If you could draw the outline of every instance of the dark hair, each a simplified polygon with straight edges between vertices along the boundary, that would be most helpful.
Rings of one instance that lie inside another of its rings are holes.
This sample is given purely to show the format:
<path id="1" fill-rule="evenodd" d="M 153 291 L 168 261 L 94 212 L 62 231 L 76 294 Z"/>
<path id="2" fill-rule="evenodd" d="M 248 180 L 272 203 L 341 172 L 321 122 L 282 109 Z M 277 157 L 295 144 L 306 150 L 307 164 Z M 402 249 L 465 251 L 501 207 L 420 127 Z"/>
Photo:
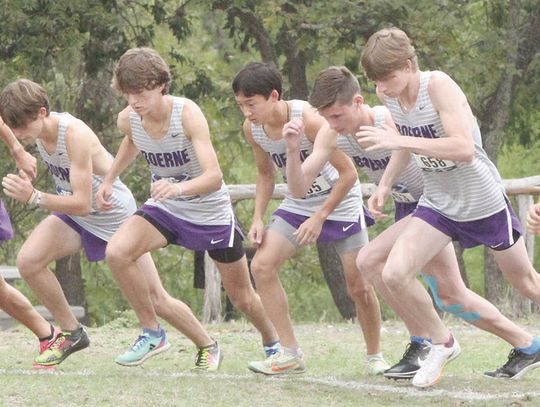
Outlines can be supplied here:
<path id="1" fill-rule="evenodd" d="M 279 98 L 281 98 L 282 88 L 282 77 L 280 73 L 273 64 L 258 62 L 251 62 L 239 71 L 232 82 L 232 87 L 234 94 L 243 93 L 244 96 L 249 97 L 257 95 L 262 95 L 267 98 L 268 98 L 273 90 L 276 90 L 279 94 Z"/>

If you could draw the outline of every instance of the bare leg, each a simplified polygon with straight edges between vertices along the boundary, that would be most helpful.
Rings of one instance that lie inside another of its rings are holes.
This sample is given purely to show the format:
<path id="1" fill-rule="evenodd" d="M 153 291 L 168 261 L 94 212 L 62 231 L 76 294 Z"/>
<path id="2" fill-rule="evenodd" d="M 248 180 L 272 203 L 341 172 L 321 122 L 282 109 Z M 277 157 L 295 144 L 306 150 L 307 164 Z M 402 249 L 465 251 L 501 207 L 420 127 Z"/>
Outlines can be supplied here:
<path id="1" fill-rule="evenodd" d="M 113 236 L 108 244 L 106 252 L 106 260 L 120 288 L 136 314 L 142 327 L 157 330 L 159 325 L 150 293 L 150 288 L 147 279 L 142 277 L 137 261 L 144 254 L 152 250 L 166 245 L 166 240 L 158 230 L 143 218 L 135 215 L 128 219 Z"/>
<path id="2" fill-rule="evenodd" d="M 357 269 L 355 261 L 357 254 L 356 250 L 340 254 L 349 294 L 355 303 L 357 318 L 363 334 L 366 345 L 367 355 L 373 355 L 380 352 L 380 334 L 382 322 L 379 302 L 375 293 L 373 286 L 366 281 Z"/>
<path id="3" fill-rule="evenodd" d="M 282 345 L 291 349 L 297 349 L 298 345 L 295 336 L 292 322 L 290 317 L 287 297 L 279 278 L 278 274 L 280 268 L 284 262 L 294 254 L 296 250 L 286 237 L 277 232 L 268 229 L 265 233 L 262 244 L 258 249 L 251 263 L 251 268 L 259 295 L 265 310 L 276 330 L 279 336 Z"/>
<path id="4" fill-rule="evenodd" d="M 382 280 L 389 290 L 394 299 L 399 300 L 402 306 L 406 309 L 414 311 L 417 322 L 423 324 L 430 335 L 434 343 L 446 343 L 450 335 L 449 331 L 442 322 L 438 316 L 429 297 L 424 295 L 420 291 L 413 288 L 418 282 L 415 277 L 435 255 L 439 252 L 450 242 L 450 238 L 422 220 L 416 218 L 412 218 L 397 239 L 391 250 L 382 273 Z M 422 241 L 419 245 L 418 237 L 422 236 Z"/>
<path id="5" fill-rule="evenodd" d="M 49 322 L 44 319 L 33 307 L 26 297 L 20 292 L 13 287 L 6 283 L 4 279 L 0 277 L 0 306 L 5 312 L 28 328 L 39 338 L 43 338 L 48 337 L 51 333 L 51 328 Z"/>
<path id="6" fill-rule="evenodd" d="M 183 302 L 170 296 L 163 286 L 150 253 L 146 253 L 137 260 L 137 265 L 144 275 L 148 284 L 152 301 L 156 314 L 168 322 L 182 333 L 194 343 L 199 348 L 207 347 L 213 344 L 214 340 L 210 337 L 200 322 L 194 315 L 191 309 Z"/>
<path id="7" fill-rule="evenodd" d="M 424 267 L 424 273 L 430 285 L 436 304 L 444 311 L 452 313 L 479 328 L 496 335 L 510 343 L 514 347 L 526 347 L 531 344 L 532 336 L 523 329 L 508 319 L 491 303 L 467 288 L 462 280 L 453 247 L 450 243 Z"/>
<path id="8" fill-rule="evenodd" d="M 226 292 L 233 305 L 245 314 L 262 336 L 263 343 L 267 344 L 279 340 L 278 335 L 271 321 L 268 317 L 259 296 L 252 287 L 246 256 L 244 255 L 241 259 L 231 263 L 227 263 L 215 262 L 219 270 L 222 278 L 222 282 Z"/>
<path id="9" fill-rule="evenodd" d="M 52 261 L 80 251 L 81 243 L 79 234 L 53 214 L 42 221 L 34 230 L 22 246 L 17 257 L 17 265 L 21 275 L 37 296 L 42 304 L 50 311 L 62 330 L 74 330 L 79 327 L 79 323 L 71 310 L 56 276 L 47 267 Z"/>

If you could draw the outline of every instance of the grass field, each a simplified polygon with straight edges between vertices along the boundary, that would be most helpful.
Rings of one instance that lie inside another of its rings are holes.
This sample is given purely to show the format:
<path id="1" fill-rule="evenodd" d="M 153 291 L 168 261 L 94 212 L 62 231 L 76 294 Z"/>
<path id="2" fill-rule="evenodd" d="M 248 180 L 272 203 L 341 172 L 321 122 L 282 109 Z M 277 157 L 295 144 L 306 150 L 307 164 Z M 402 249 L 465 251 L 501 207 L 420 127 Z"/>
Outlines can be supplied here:
<path id="1" fill-rule="evenodd" d="M 219 340 L 225 355 L 220 372 L 213 374 L 196 374 L 189 372 L 194 358 L 194 346 L 174 330 L 170 330 L 171 350 L 147 361 L 144 366 L 129 368 L 118 366 L 113 361 L 115 356 L 129 345 L 138 333 L 137 328 L 114 322 L 106 326 L 89 329 L 92 343 L 89 348 L 71 356 L 54 371 L 32 371 L 30 366 L 37 347 L 36 341 L 26 329 L 15 327 L 1 333 L 0 354 L 0 382 L 2 386 L 0 406 L 231 406 L 237 407 L 294 406 L 534 406 L 540 405 L 540 370 L 531 372 L 519 381 L 500 381 L 483 377 L 482 371 L 497 367 L 505 361 L 510 347 L 497 338 L 450 318 L 448 323 L 462 345 L 462 355 L 448 366 L 442 380 L 436 387 L 426 390 L 415 389 L 406 381 L 394 382 L 381 377 L 370 377 L 365 374 L 363 363 L 365 350 L 359 329 L 354 324 L 302 325 L 297 327 L 298 338 L 307 357 L 308 371 L 302 375 L 269 378 L 253 374 L 246 369 L 247 361 L 261 359 L 260 338 L 249 324 L 238 322 L 208 326 L 209 331 Z M 393 363 L 400 358 L 407 341 L 407 336 L 399 322 L 386 323 L 382 337 L 382 346 L 387 359 Z M 540 325 L 536 322 L 523 322 L 533 334 L 540 334 Z"/>

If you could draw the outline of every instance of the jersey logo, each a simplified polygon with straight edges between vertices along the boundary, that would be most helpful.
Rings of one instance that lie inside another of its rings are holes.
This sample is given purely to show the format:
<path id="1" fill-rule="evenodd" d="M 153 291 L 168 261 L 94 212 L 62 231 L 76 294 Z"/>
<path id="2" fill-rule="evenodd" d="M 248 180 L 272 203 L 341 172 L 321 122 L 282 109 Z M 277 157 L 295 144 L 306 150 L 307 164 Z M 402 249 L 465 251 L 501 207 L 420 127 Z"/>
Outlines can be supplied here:
<path id="1" fill-rule="evenodd" d="M 342 227 L 343 232 L 344 232 L 348 231 L 351 227 L 355 225 L 355 223 L 351 224 L 347 226 Z"/>
<path id="2" fill-rule="evenodd" d="M 210 243 L 212 244 L 216 244 L 224 240 L 225 239 L 220 239 L 216 240 L 212 239 Z"/>
<path id="3" fill-rule="evenodd" d="M 421 110 L 422 110 L 427 106 L 425 105 L 420 105 L 418 109 Z"/>
<path id="4" fill-rule="evenodd" d="M 171 134 L 171 137 L 174 138 L 180 136 L 180 133 L 175 133 Z"/>

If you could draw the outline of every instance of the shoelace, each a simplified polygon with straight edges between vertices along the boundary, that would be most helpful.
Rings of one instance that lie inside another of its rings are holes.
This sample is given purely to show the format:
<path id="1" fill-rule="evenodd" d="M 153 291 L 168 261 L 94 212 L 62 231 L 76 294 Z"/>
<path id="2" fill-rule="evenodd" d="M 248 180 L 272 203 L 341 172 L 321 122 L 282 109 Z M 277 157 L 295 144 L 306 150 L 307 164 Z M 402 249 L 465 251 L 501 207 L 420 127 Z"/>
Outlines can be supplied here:
<path id="1" fill-rule="evenodd" d="M 198 351 L 195 364 L 198 367 L 208 368 L 208 358 L 210 351 L 209 353 L 209 348 L 202 348 Z"/>
<path id="2" fill-rule="evenodd" d="M 416 361 L 416 352 L 420 351 L 421 350 L 421 346 L 420 344 L 415 342 L 410 342 L 407 346 L 405 351 L 402 357 L 402 360 L 411 361 Z"/>
<path id="3" fill-rule="evenodd" d="M 518 351 L 516 349 L 512 349 L 509 354 L 508 359 L 508 361 L 501 367 L 496 370 L 499 371 L 506 370 L 510 367 L 516 363 L 516 361 L 515 360 L 518 355 Z"/>
<path id="4" fill-rule="evenodd" d="M 63 333 L 59 335 L 56 340 L 51 346 L 49 349 L 55 350 L 59 350 L 61 346 L 67 339 L 65 334 Z"/>
<path id="5" fill-rule="evenodd" d="M 135 341 L 131 348 L 133 351 L 137 351 L 146 341 L 150 337 L 147 335 L 140 335 Z"/>

